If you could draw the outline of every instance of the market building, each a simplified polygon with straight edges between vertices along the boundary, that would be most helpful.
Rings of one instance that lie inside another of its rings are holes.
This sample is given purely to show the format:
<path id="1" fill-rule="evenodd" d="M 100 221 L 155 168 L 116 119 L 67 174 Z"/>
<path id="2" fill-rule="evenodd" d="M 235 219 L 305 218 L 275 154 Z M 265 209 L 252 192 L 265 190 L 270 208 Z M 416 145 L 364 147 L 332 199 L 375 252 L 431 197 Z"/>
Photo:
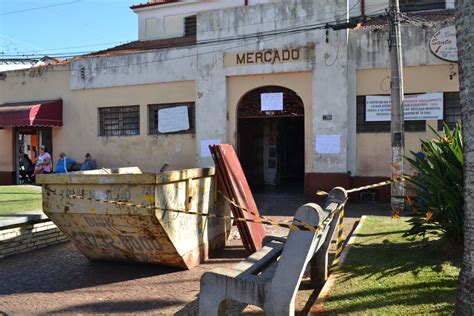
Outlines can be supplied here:
<path id="1" fill-rule="evenodd" d="M 225 1 L 155 1 L 131 7 L 138 15 L 140 40 L 58 64 L 24 70 L 4 72 L 0 78 L 0 140 L 3 150 L 0 160 L 0 183 L 15 183 L 19 153 L 31 150 L 33 134 L 38 144 L 48 144 L 54 156 L 62 151 L 79 161 L 89 151 L 101 167 L 139 166 L 143 171 L 157 172 L 166 161 L 172 169 L 213 165 L 207 146 L 213 143 L 229 143 L 235 146 L 252 189 L 276 188 L 304 192 L 306 199 L 313 199 L 316 189 L 327 189 L 337 185 L 348 187 L 390 178 L 390 118 L 387 113 L 390 79 L 388 39 L 388 18 L 383 16 L 388 1 L 304 0 L 279 1 L 271 0 L 233 2 Z M 422 112 L 411 109 L 406 126 L 406 151 L 419 151 L 420 139 L 431 137 L 430 125 L 437 129 L 443 120 L 453 124 L 460 116 L 458 72 L 449 26 L 455 25 L 451 2 L 417 1 L 422 11 L 406 13 L 402 29 L 405 94 L 411 95 L 412 103 L 424 107 Z M 52 117 L 32 116 L 31 111 L 52 109 L 51 104 L 56 104 L 55 116 L 62 111 L 60 121 L 52 123 Z M 373 193 L 370 198 L 386 200 L 388 188 Z M 371 18 L 353 23 L 349 18 L 363 14 Z M 12 111 L 24 119 L 20 122 L 11 120 Z M 410 1 L 407 11 L 416 9 Z"/>

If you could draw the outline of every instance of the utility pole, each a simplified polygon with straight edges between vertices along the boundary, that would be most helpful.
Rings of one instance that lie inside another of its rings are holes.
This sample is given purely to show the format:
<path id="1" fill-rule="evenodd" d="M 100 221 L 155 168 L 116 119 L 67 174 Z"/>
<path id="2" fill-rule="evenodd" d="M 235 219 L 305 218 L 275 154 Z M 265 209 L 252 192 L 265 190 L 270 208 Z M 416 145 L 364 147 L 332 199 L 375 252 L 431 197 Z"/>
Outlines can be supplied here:
<path id="1" fill-rule="evenodd" d="M 391 139 L 392 159 L 391 164 L 392 174 L 391 195 L 391 205 L 393 211 L 403 210 L 404 202 L 404 184 L 402 180 L 404 169 L 403 159 L 404 157 L 404 112 L 403 114 L 404 104 L 403 77 L 401 36 L 400 21 L 399 0 L 391 0 L 390 11 L 389 15 L 391 23 L 390 28 L 390 42 L 391 64 Z"/>

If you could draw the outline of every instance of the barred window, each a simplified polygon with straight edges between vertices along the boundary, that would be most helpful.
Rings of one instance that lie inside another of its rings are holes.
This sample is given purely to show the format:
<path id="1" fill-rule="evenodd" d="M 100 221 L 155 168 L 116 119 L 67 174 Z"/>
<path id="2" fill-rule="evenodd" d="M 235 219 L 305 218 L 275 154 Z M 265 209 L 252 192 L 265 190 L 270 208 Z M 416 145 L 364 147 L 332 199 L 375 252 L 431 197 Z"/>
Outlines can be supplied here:
<path id="1" fill-rule="evenodd" d="M 438 120 L 438 129 L 440 132 L 443 128 L 443 122 L 447 124 L 450 129 L 454 128 L 457 122 L 461 120 L 461 107 L 460 92 L 450 92 L 448 93 L 444 93 L 444 120 Z"/>
<path id="2" fill-rule="evenodd" d="M 366 96 L 357 96 L 357 125 L 356 129 L 357 133 L 390 133 L 390 121 L 366 121 Z M 405 132 L 411 132 L 426 131 L 426 120 L 416 120 L 414 121 L 404 121 Z"/>
<path id="3" fill-rule="evenodd" d="M 400 10 L 404 12 L 422 11 L 433 10 L 445 9 L 446 7 L 446 1 L 442 0 L 400 0 L 399 2 Z"/>
<path id="4" fill-rule="evenodd" d="M 148 105 L 149 127 L 149 134 L 152 135 L 175 134 L 195 134 L 195 103 L 174 103 L 172 104 L 156 104 Z"/>
<path id="5" fill-rule="evenodd" d="M 197 26 L 196 19 L 196 15 L 192 15 L 192 16 L 185 17 L 184 21 L 185 29 L 185 36 L 196 35 L 196 30 Z"/>
<path id="6" fill-rule="evenodd" d="M 127 106 L 107 107 L 99 108 L 99 136 L 128 136 L 139 135 L 139 105 L 133 106 Z"/>

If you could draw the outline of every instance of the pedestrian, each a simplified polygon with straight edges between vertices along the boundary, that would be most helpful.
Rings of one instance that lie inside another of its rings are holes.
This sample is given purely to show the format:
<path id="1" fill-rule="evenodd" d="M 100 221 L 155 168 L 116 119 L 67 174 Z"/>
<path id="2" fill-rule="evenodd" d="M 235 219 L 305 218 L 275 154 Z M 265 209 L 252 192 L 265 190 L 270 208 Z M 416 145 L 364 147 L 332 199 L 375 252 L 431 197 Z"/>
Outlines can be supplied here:
<path id="1" fill-rule="evenodd" d="M 70 170 L 71 172 L 72 167 L 76 162 L 72 159 L 66 156 L 67 155 L 63 152 L 62 151 L 59 155 L 59 159 L 56 165 L 56 167 L 54 171 L 56 173 L 68 173 Z"/>
<path id="2" fill-rule="evenodd" d="M 82 165 L 80 170 L 83 171 L 89 170 L 93 170 L 97 169 L 96 162 L 95 160 L 92 160 L 90 153 L 86 153 L 85 158 L 85 160 L 83 164 Z"/>
<path id="3" fill-rule="evenodd" d="M 40 152 L 39 156 L 35 160 L 35 168 L 34 173 L 37 174 L 48 174 L 52 172 L 52 164 L 51 157 L 47 150 L 46 146 L 42 145 L 40 147 Z"/>

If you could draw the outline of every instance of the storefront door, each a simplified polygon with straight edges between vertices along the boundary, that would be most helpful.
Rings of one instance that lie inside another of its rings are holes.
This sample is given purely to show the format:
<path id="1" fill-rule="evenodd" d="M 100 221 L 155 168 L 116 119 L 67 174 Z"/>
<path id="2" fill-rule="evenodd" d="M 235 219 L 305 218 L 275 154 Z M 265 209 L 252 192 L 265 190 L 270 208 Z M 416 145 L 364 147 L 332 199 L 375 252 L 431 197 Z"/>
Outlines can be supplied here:
<path id="1" fill-rule="evenodd" d="M 16 182 L 18 184 L 22 183 L 20 176 L 20 163 L 21 157 L 25 154 L 34 162 L 39 154 L 39 147 L 43 145 L 46 146 L 48 153 L 50 153 L 51 157 L 54 157 L 52 150 L 52 128 L 15 128 L 15 151 L 15 160 Z"/>

